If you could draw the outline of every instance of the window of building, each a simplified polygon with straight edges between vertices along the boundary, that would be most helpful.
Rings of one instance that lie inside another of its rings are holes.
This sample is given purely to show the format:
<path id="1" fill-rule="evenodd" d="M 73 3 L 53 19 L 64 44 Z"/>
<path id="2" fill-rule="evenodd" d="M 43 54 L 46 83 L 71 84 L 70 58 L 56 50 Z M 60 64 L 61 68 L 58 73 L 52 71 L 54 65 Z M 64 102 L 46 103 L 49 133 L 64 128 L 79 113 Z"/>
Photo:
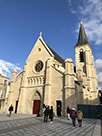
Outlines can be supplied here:
<path id="1" fill-rule="evenodd" d="M 43 62 L 42 61 L 38 61 L 35 66 L 35 70 L 36 72 L 40 72 L 43 68 Z"/>
<path id="2" fill-rule="evenodd" d="M 84 53 L 82 48 L 80 51 L 79 57 L 80 61 L 80 62 L 84 62 Z"/>
<path id="3" fill-rule="evenodd" d="M 3 88 L 1 91 L 0 89 L 0 98 L 2 98 L 4 93 L 4 92 Z"/>
<path id="4" fill-rule="evenodd" d="M 8 85 L 7 84 L 7 80 L 4 80 L 4 86 Z"/>
<path id="5" fill-rule="evenodd" d="M 30 85 L 30 80 L 28 78 L 28 85 Z"/>
<path id="6" fill-rule="evenodd" d="M 33 80 L 31 78 L 31 85 L 33 85 Z"/>
<path id="7" fill-rule="evenodd" d="M 40 53 L 41 49 L 41 48 L 38 49 Z"/>

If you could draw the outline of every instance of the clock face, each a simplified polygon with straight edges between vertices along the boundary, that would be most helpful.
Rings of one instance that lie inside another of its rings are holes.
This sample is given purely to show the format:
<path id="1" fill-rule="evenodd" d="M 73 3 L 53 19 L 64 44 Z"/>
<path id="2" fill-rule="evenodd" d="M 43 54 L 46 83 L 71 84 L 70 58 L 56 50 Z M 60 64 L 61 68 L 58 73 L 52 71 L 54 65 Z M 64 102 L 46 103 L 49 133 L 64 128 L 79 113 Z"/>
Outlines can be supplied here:
<path id="1" fill-rule="evenodd" d="M 36 72 L 40 72 L 43 68 L 43 62 L 42 61 L 38 61 L 35 66 L 35 70 Z"/>

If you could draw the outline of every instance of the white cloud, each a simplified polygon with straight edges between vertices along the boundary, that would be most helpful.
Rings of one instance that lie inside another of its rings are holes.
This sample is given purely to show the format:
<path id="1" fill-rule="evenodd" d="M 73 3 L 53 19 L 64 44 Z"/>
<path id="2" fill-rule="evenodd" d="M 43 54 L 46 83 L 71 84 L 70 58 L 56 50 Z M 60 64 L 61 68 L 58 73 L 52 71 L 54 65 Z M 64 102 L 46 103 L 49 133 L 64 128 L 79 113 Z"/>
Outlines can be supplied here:
<path id="1" fill-rule="evenodd" d="M 99 83 L 100 81 L 102 85 L 102 72 L 100 72 L 97 76 Z"/>
<path id="2" fill-rule="evenodd" d="M 102 45 L 102 0 L 75 0 L 71 1 L 73 0 L 68 0 L 68 4 L 70 7 L 72 14 L 76 14 L 76 15 L 80 21 L 82 16 L 82 20 L 85 30 L 86 34 L 88 38 L 89 42 L 94 42 L 95 45 Z M 99 88 L 102 88 L 102 59 L 98 59 L 95 61 L 97 74 L 98 84 Z M 76 33 L 80 32 L 79 31 L 79 25 L 81 24 L 78 24 L 78 26 L 76 30 Z"/>
<path id="3" fill-rule="evenodd" d="M 102 59 L 98 59 L 95 61 L 96 67 L 98 69 L 102 69 Z"/>
<path id="4" fill-rule="evenodd" d="M 102 43 L 102 0 L 82 0 L 84 1 L 80 0 L 73 0 L 75 1 L 68 0 L 68 3 L 71 8 L 71 12 L 74 14 L 76 14 L 79 18 L 80 20 L 80 16 L 82 16 L 82 20 L 85 30 L 87 34 L 87 36 L 89 41 L 93 41 L 95 44 L 96 45 L 101 45 Z"/>
<path id="5" fill-rule="evenodd" d="M 20 70 L 21 68 L 16 65 L 11 63 L 4 60 L 1 60 L 0 58 L 0 74 L 2 74 L 4 76 L 11 77 L 12 71 L 15 69 Z"/>
<path id="6" fill-rule="evenodd" d="M 99 88 L 102 88 L 102 59 L 97 59 L 95 62 L 97 73 L 97 77 Z"/>

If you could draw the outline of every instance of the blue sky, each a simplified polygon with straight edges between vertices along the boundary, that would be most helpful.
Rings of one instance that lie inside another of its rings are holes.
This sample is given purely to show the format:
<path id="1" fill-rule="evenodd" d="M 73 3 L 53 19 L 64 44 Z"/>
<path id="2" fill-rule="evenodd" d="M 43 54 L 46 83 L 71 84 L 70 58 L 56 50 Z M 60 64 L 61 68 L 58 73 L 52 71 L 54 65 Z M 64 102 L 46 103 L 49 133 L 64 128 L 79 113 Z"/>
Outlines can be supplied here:
<path id="1" fill-rule="evenodd" d="M 0 73 L 11 78 L 11 76 L 12 70 L 16 68 L 17 70 L 18 71 L 23 68 L 26 60 L 38 37 L 39 37 L 39 33 L 42 32 L 42 36 L 45 42 L 60 55 L 64 59 L 68 58 L 72 58 L 73 61 L 75 61 L 75 57 L 74 53 L 75 53 L 74 47 L 77 42 L 81 17 L 91 48 L 92 46 L 92 52 L 94 56 L 95 63 L 97 70 L 97 75 L 99 84 L 99 88 L 101 88 L 102 86 L 102 1 L 100 0 L 45 0 L 0 0 L 0 56 Z"/>

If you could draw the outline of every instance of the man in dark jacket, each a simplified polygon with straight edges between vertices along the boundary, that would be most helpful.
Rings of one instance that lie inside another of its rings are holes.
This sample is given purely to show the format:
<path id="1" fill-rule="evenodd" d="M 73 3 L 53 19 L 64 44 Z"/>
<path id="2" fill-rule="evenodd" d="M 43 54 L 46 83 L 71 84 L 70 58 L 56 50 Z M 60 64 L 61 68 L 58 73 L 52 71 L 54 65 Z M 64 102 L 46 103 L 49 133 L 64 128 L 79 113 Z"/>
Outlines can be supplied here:
<path id="1" fill-rule="evenodd" d="M 46 122 L 47 124 L 48 118 L 48 107 L 46 105 L 44 113 L 44 122 Z"/>
<path id="2" fill-rule="evenodd" d="M 70 119 L 70 109 L 68 105 L 67 107 L 67 117 L 69 121 Z"/>
<path id="3" fill-rule="evenodd" d="M 50 108 L 48 104 L 47 108 L 48 118 L 49 116 Z"/>
<path id="4" fill-rule="evenodd" d="M 53 107 L 52 105 L 49 113 L 50 124 L 51 123 L 53 123 Z"/>
<path id="5" fill-rule="evenodd" d="M 13 108 L 12 104 L 9 108 L 9 113 L 10 111 L 9 115 L 10 117 L 13 110 Z"/>

